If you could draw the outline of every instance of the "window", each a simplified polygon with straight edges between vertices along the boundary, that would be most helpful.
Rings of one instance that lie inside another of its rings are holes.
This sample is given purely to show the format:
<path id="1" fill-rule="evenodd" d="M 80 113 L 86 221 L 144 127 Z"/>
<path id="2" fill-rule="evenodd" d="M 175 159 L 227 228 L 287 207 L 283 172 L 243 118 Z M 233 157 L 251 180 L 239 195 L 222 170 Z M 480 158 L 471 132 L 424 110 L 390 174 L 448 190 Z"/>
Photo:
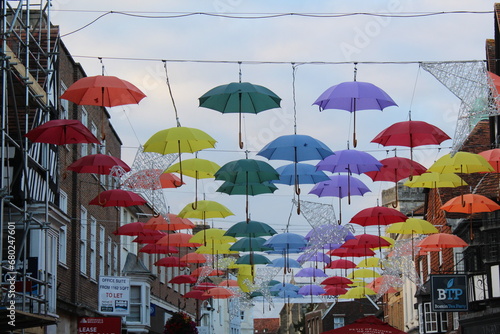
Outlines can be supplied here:
<path id="1" fill-rule="evenodd" d="M 88 114 L 85 108 L 83 107 L 82 106 L 81 120 L 82 124 L 87 127 L 88 127 Z M 88 144 L 84 143 L 82 143 L 81 145 L 80 143 L 81 151 L 81 155 L 82 157 L 88 155 Z"/>
<path id="2" fill-rule="evenodd" d="M 113 269 L 112 275 L 118 275 L 118 246 L 116 242 L 113 242 Z"/>
<path id="3" fill-rule="evenodd" d="M 344 320 L 345 320 L 344 316 L 334 316 L 334 329 L 339 328 L 344 326 Z"/>
<path id="4" fill-rule="evenodd" d="M 455 264 L 455 272 L 458 273 L 464 273 L 465 268 L 464 267 L 464 263 L 463 258 L 464 260 L 463 252 L 462 254 L 463 248 L 461 247 L 454 247 L 456 248 L 451 248 L 453 249 L 453 253 Z"/>
<path id="5" fill-rule="evenodd" d="M 446 332 L 448 328 L 448 313 L 446 312 L 439 312 L 440 318 L 440 322 L 441 330 L 442 332 Z"/>
<path id="6" fill-rule="evenodd" d="M 431 311 L 431 303 L 429 302 L 430 303 L 425 303 L 423 304 L 424 308 L 424 317 L 423 317 L 425 324 L 425 333 L 436 333 L 438 330 L 437 325 L 438 327 L 437 317 L 437 313 Z"/>
<path id="7" fill-rule="evenodd" d="M 104 226 L 100 225 L 99 236 L 99 275 L 105 275 L 105 230 Z"/>
<path id="8" fill-rule="evenodd" d="M 428 276 L 432 273 L 431 252 L 428 252 L 427 255 L 427 274 Z"/>
<path id="9" fill-rule="evenodd" d="M 112 275 L 112 240 L 110 236 L 108 236 L 107 245 L 107 256 L 106 271 L 106 275 Z"/>
<path id="10" fill-rule="evenodd" d="M 64 99 L 59 99 L 60 103 L 60 119 L 68 119 L 69 107 L 69 101 Z M 60 86 L 61 88 L 61 95 L 66 91 L 67 87 L 61 80 Z"/>
<path id="11" fill-rule="evenodd" d="M 80 272 L 85 275 L 87 274 L 87 223 L 88 225 L 87 218 L 87 211 L 86 209 L 82 207 L 80 211 L 80 267 Z"/>
<path id="12" fill-rule="evenodd" d="M 90 278 L 95 280 L 97 278 L 97 226 L 97 222 L 95 218 L 91 216 L 90 233 Z"/>
<path id="13" fill-rule="evenodd" d="M 453 330 L 457 330 L 459 327 L 459 312 L 453 312 Z"/>
<path id="14" fill-rule="evenodd" d="M 68 204 L 68 197 L 66 193 L 64 191 L 60 190 L 59 191 L 59 208 L 63 213 L 67 214 Z"/>
<path id="15" fill-rule="evenodd" d="M 90 130 L 95 137 L 97 138 L 98 136 L 98 130 L 96 124 L 93 122 L 91 122 L 90 126 Z M 99 153 L 97 151 L 98 149 L 97 144 L 93 143 L 91 145 L 91 154 L 95 154 Z"/>
<path id="16" fill-rule="evenodd" d="M 139 323 L 146 325 L 150 325 L 150 296 L 149 292 L 150 286 L 144 283 L 137 283 L 133 284 L 131 281 L 130 292 L 130 315 L 126 316 L 126 322 Z"/>
<path id="17" fill-rule="evenodd" d="M 63 264 L 66 264 L 67 256 L 67 227 L 65 226 L 61 226 L 59 230 L 59 245 L 58 252 L 59 262 Z"/>

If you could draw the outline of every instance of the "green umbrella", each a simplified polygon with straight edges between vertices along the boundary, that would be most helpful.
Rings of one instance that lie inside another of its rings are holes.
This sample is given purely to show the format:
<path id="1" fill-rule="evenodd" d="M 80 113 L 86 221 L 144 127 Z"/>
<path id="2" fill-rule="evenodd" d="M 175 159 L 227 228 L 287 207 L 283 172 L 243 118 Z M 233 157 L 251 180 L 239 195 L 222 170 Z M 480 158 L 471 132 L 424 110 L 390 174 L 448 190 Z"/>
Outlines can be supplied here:
<path id="1" fill-rule="evenodd" d="M 225 182 L 215 191 L 225 193 L 231 195 L 249 195 L 253 196 L 261 194 L 272 193 L 278 189 L 273 183 L 266 181 L 262 183 L 235 184 L 230 182 Z"/>
<path id="2" fill-rule="evenodd" d="M 216 180 L 227 181 L 236 184 L 257 183 L 261 183 L 265 181 L 279 180 L 280 176 L 278 172 L 270 165 L 266 162 L 253 159 L 241 159 L 227 163 L 214 173 Z"/>
<path id="3" fill-rule="evenodd" d="M 229 249 L 232 251 L 246 252 L 255 251 L 266 251 L 273 250 L 273 248 L 265 246 L 263 246 L 263 243 L 267 240 L 261 237 L 244 237 L 233 244 Z"/>
<path id="4" fill-rule="evenodd" d="M 243 148 L 243 143 L 241 139 L 241 113 L 248 113 L 256 114 L 263 111 L 280 107 L 281 98 L 277 96 L 274 92 L 264 87 L 246 82 L 233 82 L 228 84 L 215 87 L 207 92 L 199 98 L 199 106 L 218 111 L 222 113 L 239 113 L 239 142 L 240 148 Z"/>
<path id="5" fill-rule="evenodd" d="M 271 236 L 277 233 L 272 227 L 265 223 L 260 222 L 252 220 L 248 220 L 250 221 L 245 221 L 239 222 L 231 226 L 224 234 L 228 236 L 239 237 L 252 237 L 267 236 Z"/>
<path id="6" fill-rule="evenodd" d="M 272 262 L 266 257 L 264 255 L 256 254 L 250 253 L 252 254 L 247 254 L 239 258 L 235 263 L 238 264 L 245 264 L 249 265 L 262 264 L 268 264 Z"/>

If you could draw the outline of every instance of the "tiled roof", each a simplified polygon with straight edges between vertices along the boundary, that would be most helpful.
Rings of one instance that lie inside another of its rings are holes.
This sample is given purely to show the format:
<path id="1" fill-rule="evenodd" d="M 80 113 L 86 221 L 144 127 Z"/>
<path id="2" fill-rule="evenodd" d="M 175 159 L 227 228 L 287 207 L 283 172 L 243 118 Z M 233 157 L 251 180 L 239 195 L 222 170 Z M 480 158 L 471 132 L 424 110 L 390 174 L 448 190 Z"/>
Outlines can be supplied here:
<path id="1" fill-rule="evenodd" d="M 278 318 L 257 318 L 259 319 L 254 319 L 254 333 L 260 334 L 264 333 L 269 334 L 273 334 L 278 333 L 280 326 L 280 319 Z"/>

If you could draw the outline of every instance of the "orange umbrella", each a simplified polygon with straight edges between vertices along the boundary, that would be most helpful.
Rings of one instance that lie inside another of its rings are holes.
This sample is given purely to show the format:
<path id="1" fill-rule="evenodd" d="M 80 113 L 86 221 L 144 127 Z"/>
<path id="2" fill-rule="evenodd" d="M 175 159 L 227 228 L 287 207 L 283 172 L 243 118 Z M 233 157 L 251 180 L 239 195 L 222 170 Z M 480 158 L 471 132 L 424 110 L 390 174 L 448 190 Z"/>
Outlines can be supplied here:
<path id="1" fill-rule="evenodd" d="M 179 187 L 179 185 L 185 184 L 179 177 L 172 173 L 165 173 L 163 172 L 159 177 L 159 183 L 160 181 L 161 188 L 175 188 Z"/>
<path id="2" fill-rule="evenodd" d="M 211 297 L 215 299 L 225 299 L 233 297 L 235 294 L 231 290 L 221 287 L 217 287 L 210 289 L 205 292 L 204 295 L 207 296 Z"/>
<path id="3" fill-rule="evenodd" d="M 239 287 L 239 285 L 237 281 L 235 280 L 227 279 L 222 281 L 217 285 L 220 287 Z"/>
<path id="4" fill-rule="evenodd" d="M 180 260 L 187 263 L 206 263 L 207 261 L 207 257 L 206 259 L 205 255 L 192 252 L 193 253 L 188 253 L 183 256 L 182 256 Z"/>
<path id="5" fill-rule="evenodd" d="M 217 270 L 210 268 L 210 270 L 206 276 L 220 276 L 225 275 L 225 272 L 221 270 Z M 200 267 L 191 272 L 192 277 L 193 276 L 197 276 L 197 277 L 201 275 L 203 271 L 208 270 L 206 269 L 207 267 L 205 265 L 204 267 Z"/>
<path id="6" fill-rule="evenodd" d="M 448 212 L 463 213 L 470 214 L 482 212 L 490 212 L 495 211 L 500 209 L 500 205 L 484 196 L 476 194 L 464 194 L 462 202 L 461 195 L 453 198 L 444 204 L 441 208 L 442 209 Z"/>
<path id="7" fill-rule="evenodd" d="M 376 278 L 366 286 L 371 289 L 377 293 L 394 293 L 398 291 L 393 287 L 396 286 L 401 286 L 403 285 L 403 281 L 399 277 L 391 275 L 383 275 L 381 276 Z"/>
<path id="8" fill-rule="evenodd" d="M 189 219 L 185 218 L 181 218 L 174 214 L 168 214 L 169 222 L 163 216 L 153 217 L 148 220 L 144 226 L 145 229 L 162 230 L 174 231 L 178 230 L 189 229 L 193 229 L 194 225 Z"/>
<path id="9" fill-rule="evenodd" d="M 457 236 L 452 234 L 442 233 L 433 234 L 428 236 L 419 242 L 416 246 L 425 249 L 433 249 L 433 250 L 437 249 L 450 248 L 463 247 L 467 247 L 468 245 L 466 242 Z"/>
<path id="10" fill-rule="evenodd" d="M 200 290 L 193 290 L 188 292 L 182 297 L 187 298 L 191 298 L 201 300 L 205 300 L 210 298 L 210 296 L 208 296 L 204 295 L 204 291 Z"/>
<path id="11" fill-rule="evenodd" d="M 182 247 L 198 247 L 202 245 L 198 243 L 192 243 L 188 241 L 192 238 L 192 234 L 182 233 L 173 233 L 167 235 L 163 237 L 159 240 L 158 239 L 157 244 L 162 245 Z"/>

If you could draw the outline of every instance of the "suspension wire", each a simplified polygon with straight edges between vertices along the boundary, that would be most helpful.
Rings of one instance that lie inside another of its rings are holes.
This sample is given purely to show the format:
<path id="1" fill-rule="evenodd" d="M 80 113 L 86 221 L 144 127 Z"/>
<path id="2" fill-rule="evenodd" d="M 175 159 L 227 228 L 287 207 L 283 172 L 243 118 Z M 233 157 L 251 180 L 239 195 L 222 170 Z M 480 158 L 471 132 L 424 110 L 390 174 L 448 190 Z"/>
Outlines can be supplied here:
<path id="1" fill-rule="evenodd" d="M 417 84 L 419 77 L 419 76 L 421 69 L 421 64 L 419 64 L 417 71 L 417 73 L 413 88 L 412 94 L 410 102 L 409 112 L 408 113 L 409 121 L 411 121 L 411 110 L 413 103 L 416 91 Z"/>
<path id="2" fill-rule="evenodd" d="M 298 65 L 297 65 L 294 63 L 292 63 L 292 95 L 293 105 L 294 125 L 294 134 L 297 134 L 297 113 L 296 92 L 295 86 L 296 80 L 296 70 Z"/>
<path id="3" fill-rule="evenodd" d="M 168 72 L 167 67 L 167 62 L 166 60 L 162 60 L 164 66 L 166 78 L 166 82 L 169 92 L 169 93 L 172 103 L 174 109 L 177 126 L 178 127 L 182 126 L 181 125 L 179 120 L 178 113 L 173 95 L 171 87 L 169 80 Z"/>

